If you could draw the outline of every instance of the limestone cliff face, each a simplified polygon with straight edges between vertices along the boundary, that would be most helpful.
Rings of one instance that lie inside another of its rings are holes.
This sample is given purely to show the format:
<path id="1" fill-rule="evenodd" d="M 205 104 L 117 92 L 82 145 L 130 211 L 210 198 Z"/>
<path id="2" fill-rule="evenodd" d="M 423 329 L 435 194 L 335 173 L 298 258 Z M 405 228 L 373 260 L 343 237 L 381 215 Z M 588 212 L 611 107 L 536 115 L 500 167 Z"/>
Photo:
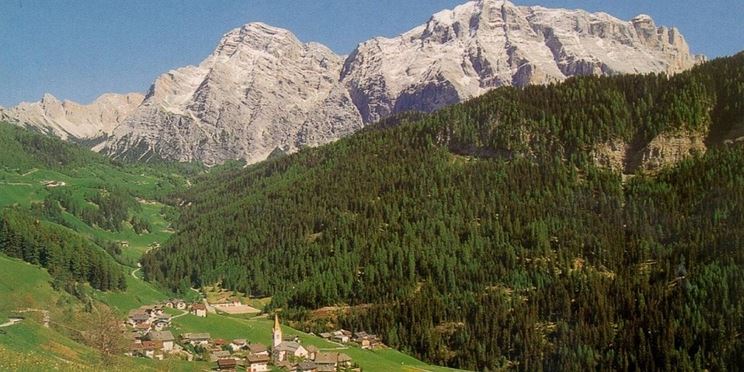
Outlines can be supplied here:
<path id="1" fill-rule="evenodd" d="M 153 156 L 180 161 L 198 160 L 211 165 L 231 159 L 245 159 L 250 163 L 263 160 L 276 148 L 290 153 L 304 146 L 317 146 L 352 133 L 362 127 L 361 119 L 348 93 L 338 79 L 344 60 L 319 43 L 303 44 L 288 31 L 253 22 L 226 34 L 213 53 L 198 66 L 187 67 L 164 74 L 155 82 L 142 106 L 117 128 L 103 150 L 115 157 L 122 156 L 145 158 Z"/>
<path id="2" fill-rule="evenodd" d="M 8 109 L 0 109 L 0 120 L 14 122 L 33 129 L 68 140 L 87 140 L 102 139 L 110 136 L 114 129 L 142 103 L 144 96 L 136 93 L 128 94 L 107 94 L 103 95 L 90 104 L 84 105 L 70 101 L 60 101 L 52 95 L 46 94 L 39 102 L 27 103 L 22 103 L 15 107 Z"/>
<path id="3" fill-rule="evenodd" d="M 638 153 L 635 156 L 635 162 L 639 168 L 647 172 L 653 173 L 657 172 L 663 168 L 677 163 L 685 158 L 697 153 L 704 153 L 707 149 L 705 142 L 705 135 L 701 133 L 697 133 L 686 131 L 680 131 L 678 132 L 661 134 L 655 138 Z"/>
<path id="4" fill-rule="evenodd" d="M 212 54 L 198 65 L 176 69 L 158 77 L 146 95 L 106 95 L 91 105 L 83 106 L 46 97 L 40 102 L 0 111 L 1 116 L 64 138 L 78 140 L 107 139 L 93 147 L 113 157 L 146 160 L 156 158 L 181 161 L 201 161 L 210 165 L 240 158 L 252 163 L 263 160 L 276 149 L 289 154 L 302 147 L 321 145 L 355 132 L 367 124 L 403 111 L 431 111 L 475 97 L 496 87 L 510 85 L 546 84 L 577 75 L 606 75 L 655 72 L 674 73 L 690 68 L 698 61 L 676 28 L 657 27 L 651 18 L 643 15 L 626 22 L 606 14 L 572 10 L 518 6 L 503 0 L 477 0 L 436 14 L 426 23 L 395 38 L 376 38 L 362 43 L 347 57 L 339 56 L 320 44 L 300 42 L 291 32 L 259 23 L 248 24 L 225 34 Z M 614 164 L 620 160 L 605 159 Z"/>
<path id="5" fill-rule="evenodd" d="M 695 132 L 687 130 L 676 130 L 676 131 L 660 134 L 654 138 L 650 142 L 639 148 L 635 148 L 620 139 L 597 145 L 592 153 L 593 159 L 596 165 L 618 172 L 630 174 L 640 171 L 651 174 L 656 173 L 665 167 L 671 166 L 696 153 L 704 153 L 708 150 L 705 141 L 707 133 Z"/>
<path id="6" fill-rule="evenodd" d="M 503 0 L 478 0 L 436 14 L 425 24 L 395 38 L 376 38 L 361 44 L 346 61 L 342 77 L 365 122 L 373 122 L 393 113 L 407 110 L 430 111 L 480 95 L 495 87 L 506 85 L 520 86 L 553 82 L 577 75 L 606 75 L 655 72 L 676 73 L 692 67 L 697 62 L 681 34 L 675 28 L 657 27 L 649 16 L 641 15 L 630 21 L 623 21 L 603 13 L 589 13 L 585 11 L 518 6 Z"/>
<path id="7" fill-rule="evenodd" d="M 609 169 L 615 172 L 625 172 L 628 167 L 630 149 L 630 145 L 621 140 L 613 140 L 597 145 L 592 154 L 594 162 L 597 166 Z"/>

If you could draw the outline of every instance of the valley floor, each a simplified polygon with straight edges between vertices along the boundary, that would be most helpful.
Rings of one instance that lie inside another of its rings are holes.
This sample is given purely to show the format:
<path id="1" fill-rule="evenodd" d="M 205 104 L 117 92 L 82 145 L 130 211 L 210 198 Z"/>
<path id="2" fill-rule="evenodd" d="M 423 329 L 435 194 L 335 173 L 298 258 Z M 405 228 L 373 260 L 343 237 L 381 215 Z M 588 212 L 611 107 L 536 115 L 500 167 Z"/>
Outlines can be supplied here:
<path id="1" fill-rule="evenodd" d="M 76 327 L 68 312 L 81 308 L 75 299 L 66 293 L 55 291 L 50 285 L 51 279 L 45 270 L 15 259 L 0 255 L 0 296 L 3 300 L 0 306 L 0 321 L 6 326 L 0 329 L 0 370 L 28 371 L 45 370 L 99 370 L 105 365 L 97 351 L 73 339 L 67 331 Z M 265 316 L 250 317 L 210 314 L 205 318 L 197 317 L 180 310 L 168 309 L 169 313 L 173 315 L 171 331 L 177 337 L 183 333 L 208 332 L 214 337 L 229 340 L 241 338 L 254 343 L 270 344 L 273 322 Z M 314 345 L 322 351 L 339 351 L 348 355 L 366 371 L 445 371 L 450 369 L 429 365 L 394 349 L 366 350 L 353 346 L 337 344 L 283 325 L 284 334 L 298 335 L 305 346 Z M 95 292 L 95 299 L 107 304 L 122 314 L 144 305 L 155 304 L 170 297 L 135 275 L 129 275 L 127 279 L 128 289 L 122 292 Z M 209 369 L 212 365 L 206 362 L 191 362 L 167 359 L 163 361 L 117 356 L 111 365 L 106 365 L 106 370 L 154 370 L 185 371 Z M 14 316 L 18 309 L 28 307 L 50 309 L 52 327 L 44 328 L 40 315 L 27 313 L 27 318 L 18 323 L 10 324 L 9 316 Z"/>

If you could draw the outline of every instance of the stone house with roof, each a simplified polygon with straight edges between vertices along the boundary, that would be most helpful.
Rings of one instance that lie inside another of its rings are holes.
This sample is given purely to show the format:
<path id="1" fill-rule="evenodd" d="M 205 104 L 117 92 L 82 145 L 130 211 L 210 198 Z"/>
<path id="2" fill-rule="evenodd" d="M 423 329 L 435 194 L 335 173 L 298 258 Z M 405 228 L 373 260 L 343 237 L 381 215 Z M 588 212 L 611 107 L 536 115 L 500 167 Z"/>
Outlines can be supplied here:
<path id="1" fill-rule="evenodd" d="M 246 359 L 246 372 L 266 372 L 270 370 L 268 364 L 270 360 L 268 353 L 264 355 L 249 354 Z"/>

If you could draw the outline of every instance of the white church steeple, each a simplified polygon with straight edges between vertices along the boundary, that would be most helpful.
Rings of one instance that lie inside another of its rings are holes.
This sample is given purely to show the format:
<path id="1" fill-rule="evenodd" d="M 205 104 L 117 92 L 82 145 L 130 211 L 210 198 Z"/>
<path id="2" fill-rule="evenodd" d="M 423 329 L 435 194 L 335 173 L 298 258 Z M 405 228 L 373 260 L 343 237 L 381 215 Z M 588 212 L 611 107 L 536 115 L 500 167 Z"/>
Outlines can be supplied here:
<path id="1" fill-rule="evenodd" d="M 282 332 L 279 321 L 278 314 L 275 314 L 275 321 L 273 329 L 273 347 L 277 347 L 279 344 L 283 342 L 283 337 Z"/>

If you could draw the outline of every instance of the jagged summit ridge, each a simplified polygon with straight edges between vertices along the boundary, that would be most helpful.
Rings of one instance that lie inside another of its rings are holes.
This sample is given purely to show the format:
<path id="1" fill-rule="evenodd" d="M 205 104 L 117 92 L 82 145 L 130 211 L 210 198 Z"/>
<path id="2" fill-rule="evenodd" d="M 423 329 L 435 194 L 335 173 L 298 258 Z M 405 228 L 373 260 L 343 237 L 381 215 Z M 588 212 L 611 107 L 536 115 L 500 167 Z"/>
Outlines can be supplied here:
<path id="1" fill-rule="evenodd" d="M 0 120 L 14 122 L 36 130 L 68 140 L 89 140 L 102 139 L 110 136 L 114 128 L 133 112 L 142 103 L 144 96 L 138 93 L 120 94 L 104 94 L 91 103 L 86 105 L 67 100 L 61 101 L 47 92 L 39 102 L 24 102 L 12 108 L 6 109 L 0 108 Z"/>
<path id="2" fill-rule="evenodd" d="M 650 16 L 642 15 L 623 21 L 605 13 L 590 13 L 582 10 L 550 9 L 538 6 L 519 6 L 503 0 L 478 0 L 436 13 L 424 24 L 394 38 L 378 37 L 362 43 L 346 58 L 317 43 L 304 43 L 289 31 L 258 22 L 247 24 L 225 33 L 212 53 L 199 64 L 172 70 L 158 77 L 140 103 L 116 109 L 115 119 L 97 120 L 66 115 L 62 121 L 53 99 L 42 99 L 32 111 L 45 113 L 30 115 L 17 108 L 0 111 L 0 115 L 37 126 L 52 134 L 71 139 L 108 138 L 94 148 L 114 157 L 145 160 L 155 158 L 216 164 L 232 159 L 245 159 L 250 163 L 262 160 L 274 151 L 293 152 L 304 146 L 320 145 L 350 134 L 366 125 L 395 113 L 413 110 L 428 112 L 478 96 L 496 87 L 507 85 L 519 86 L 555 82 L 577 75 L 606 75 L 655 72 L 672 74 L 690 68 L 698 62 L 677 28 L 658 27 Z"/>
<path id="3" fill-rule="evenodd" d="M 346 90 L 338 78 L 344 60 L 326 47 L 316 43 L 302 43 L 289 31 L 268 26 L 262 23 L 252 23 L 226 33 L 212 54 L 198 66 L 191 66 L 169 72 L 157 79 L 140 109 L 118 127 L 104 149 L 115 157 L 125 156 L 145 159 L 152 156 L 183 161 L 199 160 L 209 164 L 216 164 L 229 159 L 244 159 L 250 162 L 264 160 L 275 148 L 290 153 L 304 146 L 316 146 L 350 133 L 362 127 L 361 119 Z"/>
<path id="4" fill-rule="evenodd" d="M 552 9 L 536 6 L 517 6 L 508 1 L 482 0 L 466 3 L 453 9 L 437 13 L 426 23 L 395 38 L 376 38 L 359 45 L 345 65 L 343 79 L 366 122 L 372 122 L 396 112 L 414 109 L 428 111 L 477 96 L 497 86 L 539 84 L 557 81 L 576 75 L 609 75 L 627 73 L 665 72 L 672 74 L 692 67 L 696 62 L 681 34 L 674 28 L 657 27 L 649 16 L 641 15 L 630 21 L 623 21 L 604 13 L 591 13 L 580 10 Z"/>

